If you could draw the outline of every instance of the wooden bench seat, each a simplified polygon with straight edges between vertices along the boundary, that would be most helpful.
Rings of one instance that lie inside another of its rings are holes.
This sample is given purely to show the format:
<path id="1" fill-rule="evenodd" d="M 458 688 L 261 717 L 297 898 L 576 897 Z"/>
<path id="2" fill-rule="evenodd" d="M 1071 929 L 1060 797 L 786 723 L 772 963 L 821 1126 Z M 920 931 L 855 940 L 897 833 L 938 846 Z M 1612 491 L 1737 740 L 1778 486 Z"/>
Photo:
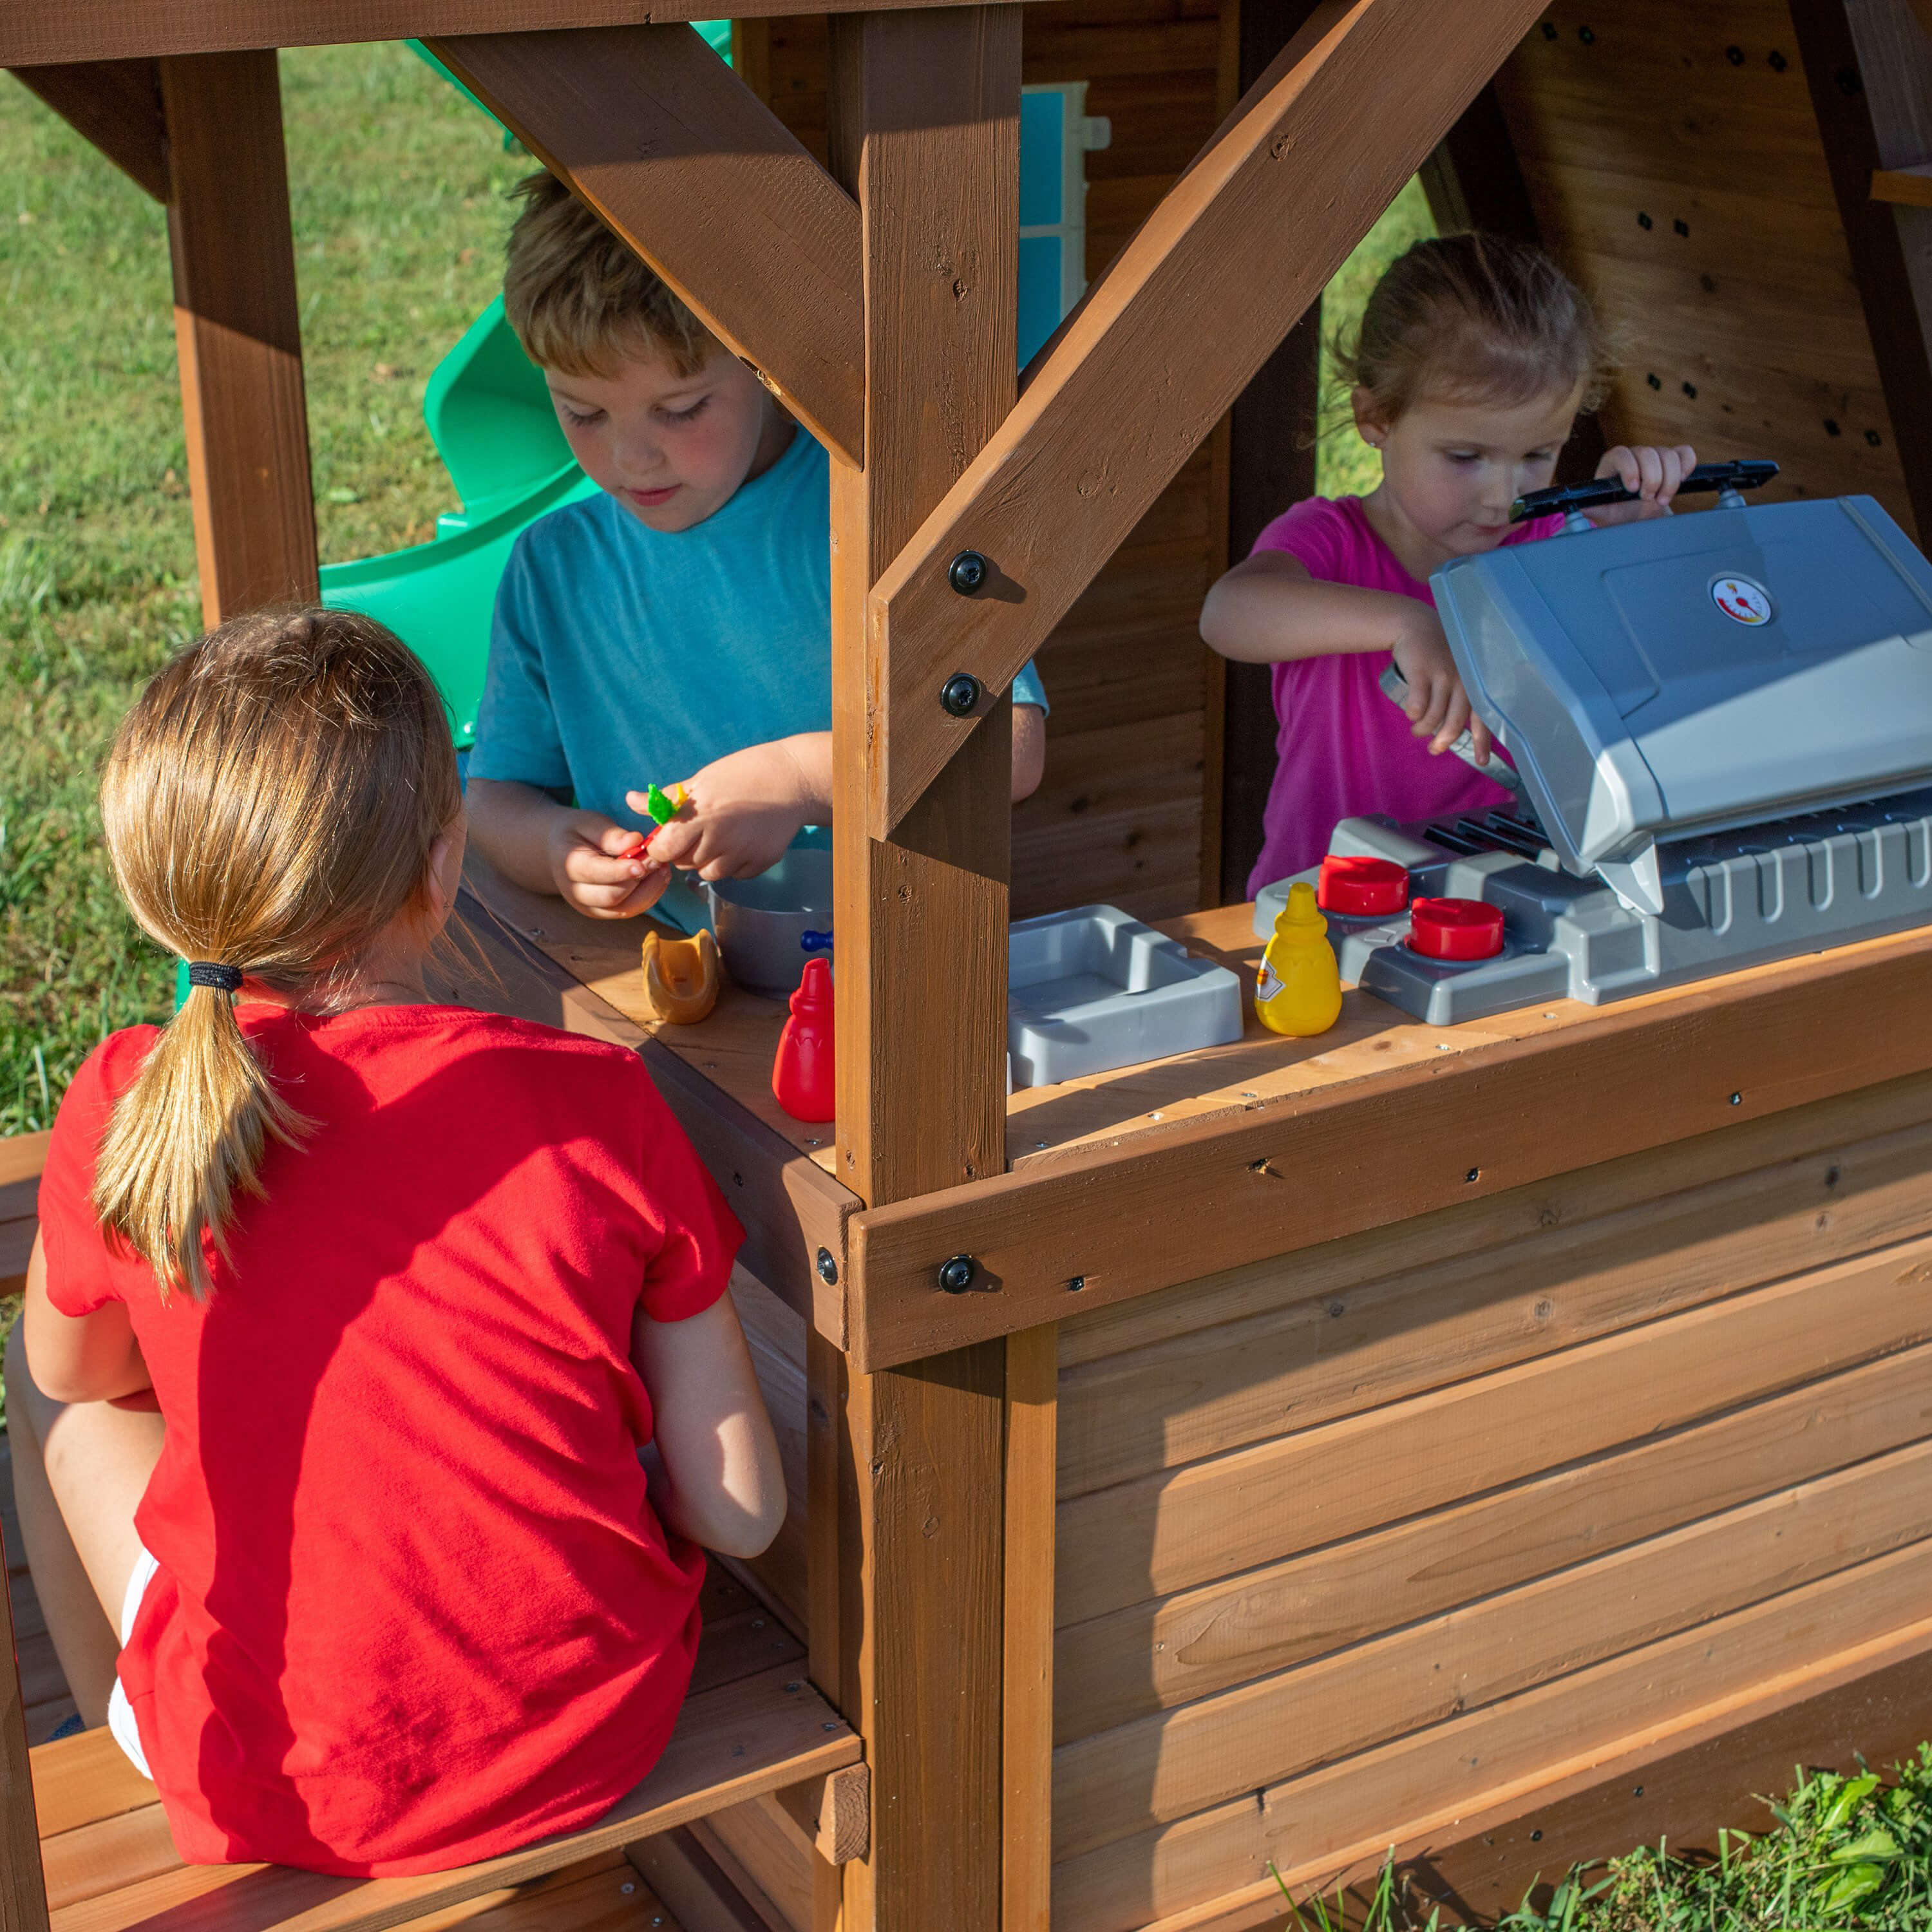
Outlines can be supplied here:
<path id="1" fill-rule="evenodd" d="M 818 1816 L 825 1781 L 859 1762 L 859 1739 L 803 1678 L 796 1642 L 728 1580 L 712 1600 L 727 1609 L 736 1591 L 747 1604 L 707 1624 L 692 1694 L 662 1760 L 644 1782 L 592 1826 L 454 1871 L 392 1880 L 358 1881 L 260 1864 L 191 1866 L 179 1861 L 152 1786 L 132 1769 L 104 1729 L 38 1746 L 30 1756 L 50 1921 L 54 1932 L 378 1932 L 466 1900 L 502 1892 L 761 1796 L 802 1786 L 788 1808 Z"/>

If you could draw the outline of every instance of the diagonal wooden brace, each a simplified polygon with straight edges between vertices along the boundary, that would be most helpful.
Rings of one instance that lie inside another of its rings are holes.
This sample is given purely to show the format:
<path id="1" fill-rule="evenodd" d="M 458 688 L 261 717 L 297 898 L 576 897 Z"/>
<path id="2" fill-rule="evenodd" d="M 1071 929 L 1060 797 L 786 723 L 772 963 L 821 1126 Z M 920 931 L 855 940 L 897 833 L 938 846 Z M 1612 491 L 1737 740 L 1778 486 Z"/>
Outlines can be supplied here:
<path id="1" fill-rule="evenodd" d="M 834 454 L 856 466 L 863 437 L 860 229 L 856 204 L 689 26 L 675 24 L 434 38 L 428 43 L 437 57 L 665 280 L 719 340 L 758 368 L 778 397 Z"/>
<path id="2" fill-rule="evenodd" d="M 868 818 L 873 838 L 889 837 L 1420 164 L 1543 10 L 1538 0 L 1330 0 L 1281 54 L 1116 260 L 1041 358 L 1016 408 L 876 584 L 868 604 L 875 662 L 884 668 L 874 717 Z M 951 580 L 971 580 L 968 554 L 986 560 L 982 587 L 964 596 Z"/>
<path id="3" fill-rule="evenodd" d="M 167 202 L 171 185 L 159 66 L 153 58 L 128 58 L 14 69 L 17 78 L 158 202 Z"/>

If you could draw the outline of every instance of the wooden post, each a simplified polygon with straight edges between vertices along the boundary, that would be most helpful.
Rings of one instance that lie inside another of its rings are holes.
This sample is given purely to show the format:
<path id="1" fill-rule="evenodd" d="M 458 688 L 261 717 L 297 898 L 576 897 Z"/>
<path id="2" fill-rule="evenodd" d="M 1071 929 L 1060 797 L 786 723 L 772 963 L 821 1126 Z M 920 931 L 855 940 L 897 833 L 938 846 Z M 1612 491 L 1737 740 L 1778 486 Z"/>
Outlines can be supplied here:
<path id="1" fill-rule="evenodd" d="M 300 345 L 299 320 L 275 52 L 270 50 L 167 57 L 159 63 L 170 155 L 169 229 L 173 268 L 175 315 L 204 620 L 209 626 L 266 604 L 315 602 L 319 594 L 318 565 Z"/>
<path id="2" fill-rule="evenodd" d="M 1268 522 L 1315 491 L 1322 301 L 1318 296 L 1234 402 L 1230 413 L 1228 564 L 1244 560 Z M 1264 812 L 1275 772 L 1276 729 L 1270 665 L 1216 660 L 1222 664 L 1224 728 L 1220 804 L 1222 825 L 1218 880 L 1203 878 L 1204 888 L 1218 886 L 1222 903 L 1239 903 L 1249 897 L 1246 883 L 1262 848 Z M 1312 14 L 1317 0 L 1244 0 L 1240 11 L 1236 100 L 1251 87 Z"/>
<path id="3" fill-rule="evenodd" d="M 1932 34 L 1906 0 L 1794 0 L 1791 15 L 1852 261 L 1894 437 L 1922 544 L 1932 538 L 1932 457 L 1927 444 L 1932 424 L 1932 209 L 1894 206 L 1872 199 L 1873 172 L 1918 163 L 1932 148 Z"/>
<path id="4" fill-rule="evenodd" d="M 21 1687 L 19 1676 L 10 1604 L 7 1583 L 4 1536 L 0 1536 L 0 1932 L 47 1932 L 49 1922 Z"/>
<path id="5" fill-rule="evenodd" d="M 1006 1512 L 1004 1594 L 1005 1606 L 1003 1745 L 1003 1932 L 1051 1932 L 1054 1603 L 1058 1458 L 1058 1324 L 1050 1323 L 1010 1336 L 1006 1341 Z"/>
<path id="6" fill-rule="evenodd" d="M 1016 398 L 1019 10 L 989 5 L 837 16 L 832 26 L 831 166 L 860 200 L 864 236 L 866 420 L 863 469 L 833 463 L 833 646 L 838 886 L 838 1178 L 869 1203 L 892 1202 L 1005 1168 L 1004 1048 L 1011 705 L 1005 700 L 892 838 L 868 836 L 868 700 L 883 677 L 866 621 L 866 596 L 880 573 L 1000 423 Z M 850 1374 L 831 1350 L 812 1351 L 813 1673 L 862 1732 L 873 1784 L 870 1853 L 842 1867 L 842 1922 L 844 1932 L 994 1932 L 1000 1922 L 1003 1345 L 994 1342 L 877 1376 Z"/>

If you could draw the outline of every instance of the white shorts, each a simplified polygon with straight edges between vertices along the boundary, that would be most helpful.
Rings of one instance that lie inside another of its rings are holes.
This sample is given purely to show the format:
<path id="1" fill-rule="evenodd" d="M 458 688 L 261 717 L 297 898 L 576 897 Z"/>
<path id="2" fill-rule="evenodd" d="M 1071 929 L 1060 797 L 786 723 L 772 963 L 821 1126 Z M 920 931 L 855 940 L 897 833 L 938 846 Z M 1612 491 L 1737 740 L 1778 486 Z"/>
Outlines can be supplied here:
<path id="1" fill-rule="evenodd" d="M 146 1778 L 152 1778 L 140 1737 L 130 1703 L 117 1675 L 111 1694 L 107 1720 L 111 1733 L 131 1763 Z M 118 1634 L 124 1648 L 130 1639 L 146 1587 L 158 1571 L 157 1559 L 142 1545 L 128 1582 L 122 1608 Z"/>

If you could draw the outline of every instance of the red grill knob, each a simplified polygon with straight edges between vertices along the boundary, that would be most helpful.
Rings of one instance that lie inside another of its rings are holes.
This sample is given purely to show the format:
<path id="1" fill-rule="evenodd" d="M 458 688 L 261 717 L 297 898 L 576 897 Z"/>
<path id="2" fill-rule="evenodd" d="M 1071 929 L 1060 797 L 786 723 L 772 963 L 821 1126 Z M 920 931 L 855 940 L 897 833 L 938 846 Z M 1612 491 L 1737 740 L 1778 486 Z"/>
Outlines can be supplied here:
<path id="1" fill-rule="evenodd" d="M 1400 912 L 1408 902 L 1408 874 L 1404 867 L 1391 861 L 1366 856 L 1330 854 L 1323 860 L 1319 874 L 1317 899 L 1322 910 L 1348 916 L 1384 915 Z"/>
<path id="2" fill-rule="evenodd" d="M 1451 961 L 1474 961 L 1496 956 L 1504 950 L 1504 922 L 1502 909 L 1480 901 L 1464 898 L 1422 898 L 1412 904 L 1409 942 L 1413 950 L 1426 957 Z"/>

